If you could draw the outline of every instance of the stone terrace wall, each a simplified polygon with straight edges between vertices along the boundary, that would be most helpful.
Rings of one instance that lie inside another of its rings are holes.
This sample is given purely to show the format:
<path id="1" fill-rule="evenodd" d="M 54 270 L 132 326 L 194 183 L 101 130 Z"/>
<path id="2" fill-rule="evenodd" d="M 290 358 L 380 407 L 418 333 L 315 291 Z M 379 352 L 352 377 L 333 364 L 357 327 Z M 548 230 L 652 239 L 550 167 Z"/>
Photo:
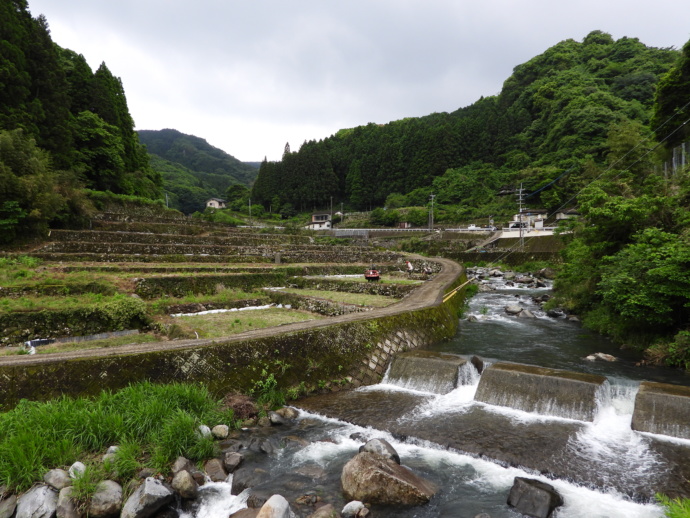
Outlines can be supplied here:
<path id="1" fill-rule="evenodd" d="M 165 349 L 146 350 L 147 345 L 129 352 L 104 350 L 97 356 L 70 359 L 14 357 L 0 364 L 0 406 L 10 408 L 21 399 L 44 400 L 64 395 L 93 395 L 106 388 L 114 390 L 145 378 L 155 382 L 203 382 L 218 396 L 230 391 L 250 389 L 268 374 L 274 374 L 281 387 L 296 387 L 301 385 L 305 391 L 336 390 L 377 383 L 381 379 L 392 356 L 399 352 L 428 346 L 454 336 L 458 326 L 458 315 L 464 301 L 463 288 L 445 302 L 411 311 L 367 313 L 364 319 L 304 327 L 298 325 L 286 326 L 283 333 L 275 335 L 275 330 L 264 330 L 249 337 L 233 337 L 220 341 L 173 342 Z M 466 279 L 463 273 L 445 291 L 460 285 Z"/>

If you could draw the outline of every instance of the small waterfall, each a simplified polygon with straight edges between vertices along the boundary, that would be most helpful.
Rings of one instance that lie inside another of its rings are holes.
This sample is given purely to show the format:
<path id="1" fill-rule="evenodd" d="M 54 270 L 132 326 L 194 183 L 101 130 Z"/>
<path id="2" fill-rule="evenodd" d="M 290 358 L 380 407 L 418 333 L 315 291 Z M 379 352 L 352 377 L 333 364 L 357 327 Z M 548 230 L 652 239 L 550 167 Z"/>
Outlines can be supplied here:
<path id="1" fill-rule="evenodd" d="M 446 394 L 454 390 L 458 385 L 463 384 L 460 380 L 462 369 L 468 362 L 464 359 L 458 356 L 427 351 L 414 350 L 397 355 L 393 360 L 381 383 L 396 386 L 404 389 L 435 394 Z"/>
<path id="2" fill-rule="evenodd" d="M 251 491 L 247 489 L 238 495 L 231 495 L 232 479 L 232 475 L 231 474 L 226 482 L 208 482 L 199 488 L 199 497 L 195 502 L 194 508 L 178 510 L 179 518 L 226 518 L 231 514 L 247 507 L 246 503 Z"/>

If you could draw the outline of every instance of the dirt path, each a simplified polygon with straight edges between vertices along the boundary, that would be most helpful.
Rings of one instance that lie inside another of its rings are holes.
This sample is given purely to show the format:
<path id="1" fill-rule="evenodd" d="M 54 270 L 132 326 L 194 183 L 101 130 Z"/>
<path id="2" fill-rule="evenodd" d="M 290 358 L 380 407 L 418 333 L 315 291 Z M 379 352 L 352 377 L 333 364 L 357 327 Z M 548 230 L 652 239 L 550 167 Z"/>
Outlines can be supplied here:
<path id="1" fill-rule="evenodd" d="M 462 267 L 454 261 L 441 258 L 433 258 L 433 261 L 442 264 L 442 270 L 416 289 L 401 301 L 386 307 L 364 312 L 347 314 L 322 320 L 309 321 L 249 331 L 224 338 L 184 340 L 153 342 L 98 349 L 89 349 L 58 353 L 6 356 L 0 357 L 0 365 L 34 365 L 83 358 L 90 358 L 129 355 L 154 351 L 175 350 L 199 347 L 220 342 L 229 343 L 242 341 L 248 339 L 268 337 L 286 333 L 328 326 L 335 324 L 364 320 L 369 320 L 433 306 L 441 303 L 445 289 L 453 283 L 462 272 Z M 429 258 L 410 254 L 409 257 L 423 261 L 429 260 Z"/>

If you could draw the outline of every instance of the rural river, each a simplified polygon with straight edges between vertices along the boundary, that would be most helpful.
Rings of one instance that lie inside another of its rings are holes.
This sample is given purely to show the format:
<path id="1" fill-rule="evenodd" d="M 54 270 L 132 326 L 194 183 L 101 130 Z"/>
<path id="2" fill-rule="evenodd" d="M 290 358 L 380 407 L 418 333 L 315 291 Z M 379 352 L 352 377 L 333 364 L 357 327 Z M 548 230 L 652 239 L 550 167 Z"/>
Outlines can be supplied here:
<path id="1" fill-rule="evenodd" d="M 271 474 L 322 473 L 316 489 L 324 494 L 338 494 L 341 467 L 356 454 L 363 438 L 385 437 L 399 452 L 402 464 L 438 484 L 441 489 L 428 505 L 407 509 L 373 508 L 375 518 L 426 518 L 447 517 L 472 518 L 483 511 L 493 518 L 521 517 L 505 504 L 515 476 L 538 478 L 555 486 L 566 502 L 556 513 L 555 518 L 657 518 L 664 515 L 653 499 L 655 490 L 684 493 L 690 473 L 690 441 L 633 432 L 630 427 L 635 395 L 641 380 L 689 385 L 690 376 L 670 369 L 638 367 L 634 355 L 621 351 L 608 341 L 563 318 L 548 318 L 531 297 L 548 293 L 548 288 L 535 290 L 509 286 L 501 279 L 487 280 L 496 290 L 479 293 L 470 300 L 465 316 L 476 316 L 476 321 L 461 320 L 458 336 L 434 349 L 470 358 L 476 354 L 488 363 L 507 361 L 607 376 L 609 389 L 601 400 L 594 422 L 534 414 L 475 402 L 474 398 L 480 375 L 468 362 L 461 370 L 463 385 L 445 394 L 438 394 L 432 382 L 402 386 L 386 376 L 381 384 L 352 391 L 307 398 L 296 405 L 302 410 L 298 434 L 310 444 L 291 453 L 288 448 L 270 461 Z M 508 316 L 503 308 L 517 302 L 531 309 L 536 319 Z M 588 361 L 583 358 L 599 351 L 617 356 L 616 362 Z M 215 518 L 211 498 L 206 507 L 192 513 L 198 518 Z M 239 508 L 244 506 L 242 499 L 228 495 L 217 498 L 226 511 L 230 498 Z M 341 497 L 334 497 L 335 508 L 344 504 Z M 530 469 L 515 467 L 529 465 Z"/>

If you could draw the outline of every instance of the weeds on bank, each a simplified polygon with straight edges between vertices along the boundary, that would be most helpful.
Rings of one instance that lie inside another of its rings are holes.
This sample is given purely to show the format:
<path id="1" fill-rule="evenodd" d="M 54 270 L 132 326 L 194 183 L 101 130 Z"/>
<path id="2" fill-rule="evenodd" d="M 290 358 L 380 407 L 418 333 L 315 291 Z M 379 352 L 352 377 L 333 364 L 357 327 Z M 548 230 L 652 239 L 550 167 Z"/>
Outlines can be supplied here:
<path id="1" fill-rule="evenodd" d="M 73 399 L 65 397 L 43 403 L 22 400 L 16 408 L 0 415 L 0 485 L 5 485 L 11 490 L 19 492 L 27 489 L 51 468 L 67 467 L 77 460 L 104 453 L 108 446 L 117 444 L 121 447 L 108 467 L 118 480 L 126 481 L 141 467 L 147 466 L 165 473 L 176 456 L 183 455 L 193 460 L 200 460 L 213 456 L 215 447 L 212 439 L 200 435 L 197 428 L 201 424 L 226 424 L 232 427 L 236 425 L 231 411 L 221 411 L 219 405 L 203 386 L 190 384 L 155 385 L 144 381 L 114 393 L 104 392 L 93 399 Z M 84 481 L 84 493 L 90 490 L 89 479 Z"/>
<path id="2" fill-rule="evenodd" d="M 690 518 L 690 499 L 679 499 L 681 498 L 672 499 L 664 495 L 658 494 L 656 496 L 657 501 L 664 507 L 665 516 L 669 518 Z"/>

